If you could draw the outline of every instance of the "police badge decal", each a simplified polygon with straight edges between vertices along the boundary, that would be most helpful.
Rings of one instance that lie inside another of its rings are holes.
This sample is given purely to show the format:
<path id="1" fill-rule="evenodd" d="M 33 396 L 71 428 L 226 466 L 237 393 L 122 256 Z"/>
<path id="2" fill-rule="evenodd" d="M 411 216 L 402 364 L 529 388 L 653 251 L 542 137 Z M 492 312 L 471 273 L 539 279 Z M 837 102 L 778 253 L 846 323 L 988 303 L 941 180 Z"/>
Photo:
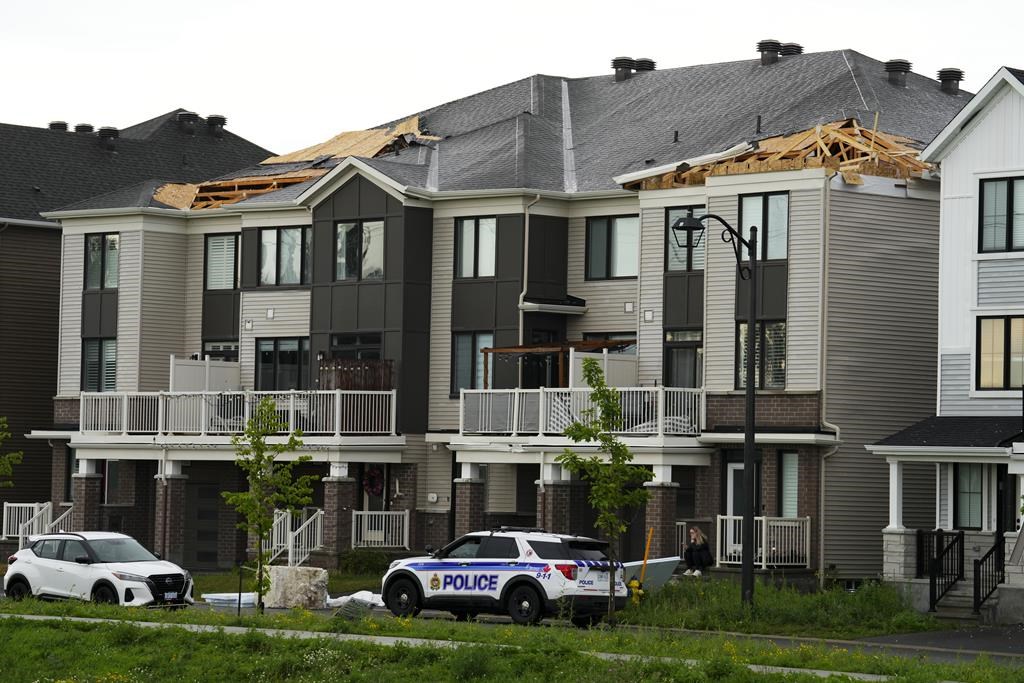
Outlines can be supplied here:
<path id="1" fill-rule="evenodd" d="M 439 576 L 436 572 L 431 578 L 429 584 L 431 590 L 435 591 L 439 590 L 441 585 L 441 581 Z"/>

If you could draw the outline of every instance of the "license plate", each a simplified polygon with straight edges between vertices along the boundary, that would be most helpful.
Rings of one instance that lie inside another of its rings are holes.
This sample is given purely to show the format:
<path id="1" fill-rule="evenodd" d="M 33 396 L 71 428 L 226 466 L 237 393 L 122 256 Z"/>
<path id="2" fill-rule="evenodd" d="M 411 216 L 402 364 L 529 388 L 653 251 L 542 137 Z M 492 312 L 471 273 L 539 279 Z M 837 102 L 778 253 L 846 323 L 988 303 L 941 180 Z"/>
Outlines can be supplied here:
<path id="1" fill-rule="evenodd" d="M 176 600 L 178 596 L 178 592 L 165 592 L 164 595 L 164 600 Z"/>

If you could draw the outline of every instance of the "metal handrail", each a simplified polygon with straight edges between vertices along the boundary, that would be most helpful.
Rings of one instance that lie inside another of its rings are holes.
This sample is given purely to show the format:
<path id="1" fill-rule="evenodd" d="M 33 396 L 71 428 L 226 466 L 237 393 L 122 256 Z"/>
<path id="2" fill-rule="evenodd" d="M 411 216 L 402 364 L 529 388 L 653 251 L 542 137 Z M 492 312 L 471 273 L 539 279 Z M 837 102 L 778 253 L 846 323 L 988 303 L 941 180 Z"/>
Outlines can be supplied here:
<path id="1" fill-rule="evenodd" d="M 1005 541 L 1001 538 L 997 538 L 993 546 L 979 559 L 975 559 L 973 563 L 974 572 L 973 599 L 973 613 L 978 614 L 982 605 L 997 589 L 999 584 L 1005 582 Z"/>
<path id="2" fill-rule="evenodd" d="M 66 530 L 61 527 L 71 517 L 74 506 L 70 504 L 67 509 L 60 515 L 46 526 L 46 532 L 48 533 L 56 531 L 58 532 Z"/>
<path id="3" fill-rule="evenodd" d="M 18 533 L 19 549 L 23 549 L 26 545 L 26 542 L 29 537 L 46 531 L 48 525 L 52 516 L 52 506 L 50 502 L 46 502 L 41 505 L 33 516 L 19 526 Z"/>
<path id="4" fill-rule="evenodd" d="M 312 515 L 296 529 L 289 534 L 287 547 L 288 561 L 288 566 L 297 566 L 303 564 L 310 556 L 311 552 L 323 546 L 323 530 L 324 512 L 321 508 Z"/>
<path id="5" fill-rule="evenodd" d="M 951 539 L 929 563 L 929 611 L 936 611 L 936 606 L 939 600 L 960 580 L 964 579 L 964 532 L 961 530 L 954 533 Z"/>

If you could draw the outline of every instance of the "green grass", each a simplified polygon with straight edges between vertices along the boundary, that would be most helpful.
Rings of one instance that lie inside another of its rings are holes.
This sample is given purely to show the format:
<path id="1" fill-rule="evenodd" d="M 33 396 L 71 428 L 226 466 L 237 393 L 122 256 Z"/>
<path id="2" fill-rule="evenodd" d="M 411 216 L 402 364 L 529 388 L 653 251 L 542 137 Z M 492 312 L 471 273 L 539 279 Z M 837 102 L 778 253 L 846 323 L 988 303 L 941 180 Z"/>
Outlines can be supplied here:
<path id="1" fill-rule="evenodd" d="M 381 588 L 381 574 L 373 574 L 355 575 L 333 571 L 328 574 L 328 592 L 330 596 L 335 597 L 363 590 L 370 590 L 374 592 L 379 592 Z M 238 589 L 238 571 L 235 569 L 227 572 L 207 573 L 199 573 L 194 575 L 195 585 L 194 595 L 198 598 L 203 593 L 236 593 Z M 247 592 L 253 590 L 254 575 L 251 571 L 245 570 L 243 578 L 243 591 Z"/>

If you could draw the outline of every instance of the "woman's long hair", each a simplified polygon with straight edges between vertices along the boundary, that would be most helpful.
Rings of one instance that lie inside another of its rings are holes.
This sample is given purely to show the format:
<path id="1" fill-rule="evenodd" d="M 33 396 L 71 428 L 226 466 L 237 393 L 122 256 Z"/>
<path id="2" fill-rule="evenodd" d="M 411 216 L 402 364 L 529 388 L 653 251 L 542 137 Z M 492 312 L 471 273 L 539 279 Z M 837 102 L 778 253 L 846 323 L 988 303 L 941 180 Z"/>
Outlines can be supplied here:
<path id="1" fill-rule="evenodd" d="M 707 544 L 707 538 L 698 525 L 690 528 L 690 532 L 695 532 L 695 537 L 694 542 L 698 544 Z"/>

